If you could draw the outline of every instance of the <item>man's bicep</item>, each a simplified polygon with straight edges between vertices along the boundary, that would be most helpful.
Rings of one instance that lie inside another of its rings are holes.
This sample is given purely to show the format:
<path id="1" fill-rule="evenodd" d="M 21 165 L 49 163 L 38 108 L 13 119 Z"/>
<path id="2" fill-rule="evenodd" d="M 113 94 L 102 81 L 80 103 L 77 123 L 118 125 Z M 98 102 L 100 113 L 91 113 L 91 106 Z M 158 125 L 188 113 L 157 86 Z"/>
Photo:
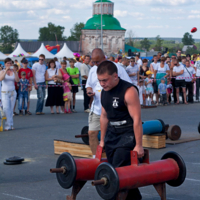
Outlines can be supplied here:
<path id="1" fill-rule="evenodd" d="M 136 88 L 131 87 L 131 88 L 128 89 L 125 95 L 125 101 L 127 105 L 128 110 L 130 115 L 133 119 L 140 118 L 141 116 L 141 108 L 139 100 L 138 92 L 137 92 Z"/>
<path id="2" fill-rule="evenodd" d="M 103 106 L 102 107 L 101 112 L 101 116 L 107 118 L 107 114 Z"/>

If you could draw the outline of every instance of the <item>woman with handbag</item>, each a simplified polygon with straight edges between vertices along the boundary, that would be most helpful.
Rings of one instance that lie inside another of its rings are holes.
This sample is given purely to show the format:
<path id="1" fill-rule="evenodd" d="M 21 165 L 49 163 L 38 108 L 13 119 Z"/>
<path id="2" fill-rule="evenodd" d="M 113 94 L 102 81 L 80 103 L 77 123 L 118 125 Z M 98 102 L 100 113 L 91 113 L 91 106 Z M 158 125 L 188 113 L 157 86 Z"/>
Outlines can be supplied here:
<path id="1" fill-rule="evenodd" d="M 45 75 L 45 80 L 48 81 L 48 94 L 45 106 L 51 108 L 51 114 L 55 114 L 54 113 L 53 107 L 56 106 L 56 113 L 59 114 L 59 106 L 64 106 L 63 96 L 63 92 L 62 83 L 63 82 L 59 77 L 58 75 L 59 73 L 54 60 L 51 60 L 48 64 L 48 68 Z"/>

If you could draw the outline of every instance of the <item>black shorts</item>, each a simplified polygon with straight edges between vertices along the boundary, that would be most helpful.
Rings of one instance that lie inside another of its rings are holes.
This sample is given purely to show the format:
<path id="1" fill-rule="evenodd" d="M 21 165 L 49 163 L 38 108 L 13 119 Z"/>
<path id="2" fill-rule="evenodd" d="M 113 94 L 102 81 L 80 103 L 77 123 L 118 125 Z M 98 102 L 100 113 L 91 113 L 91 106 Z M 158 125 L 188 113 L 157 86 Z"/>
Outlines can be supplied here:
<path id="1" fill-rule="evenodd" d="M 78 86 L 72 86 L 72 93 L 78 93 L 79 89 L 78 91 Z"/>
<path id="2" fill-rule="evenodd" d="M 184 88 L 186 87 L 186 83 L 185 80 L 175 80 L 175 88 L 181 88 L 179 87 Z"/>
<path id="3" fill-rule="evenodd" d="M 19 89 L 16 89 L 17 97 L 16 95 L 16 100 L 18 100 L 19 94 Z"/>
<path id="4" fill-rule="evenodd" d="M 154 93 L 158 93 L 158 86 L 156 82 L 153 82 L 153 85 Z"/>

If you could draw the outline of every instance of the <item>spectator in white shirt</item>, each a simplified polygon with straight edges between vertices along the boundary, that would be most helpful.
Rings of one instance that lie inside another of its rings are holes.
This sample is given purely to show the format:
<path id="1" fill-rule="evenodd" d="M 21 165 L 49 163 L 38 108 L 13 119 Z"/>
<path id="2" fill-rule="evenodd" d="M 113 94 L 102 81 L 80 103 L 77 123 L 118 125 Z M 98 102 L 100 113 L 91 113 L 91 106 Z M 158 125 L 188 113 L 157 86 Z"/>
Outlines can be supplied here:
<path id="1" fill-rule="evenodd" d="M 45 55 L 41 54 L 39 57 L 39 62 L 34 64 L 32 67 L 33 77 L 34 84 L 37 91 L 37 99 L 38 97 L 36 108 L 36 115 L 43 115 L 44 113 L 42 112 L 43 110 L 45 95 L 46 84 L 45 81 L 46 65 L 44 63 L 45 59 Z"/>
<path id="2" fill-rule="evenodd" d="M 130 65 L 126 68 L 126 72 L 127 72 L 132 82 L 135 86 L 137 86 L 139 81 L 139 66 L 135 63 L 135 59 L 133 56 L 130 61 Z"/>
<path id="3" fill-rule="evenodd" d="M 174 76 L 176 77 L 175 83 L 176 93 L 177 100 L 176 104 L 179 104 L 179 88 L 182 88 L 184 99 L 182 100 L 186 103 L 184 104 L 188 104 L 186 100 L 186 86 L 184 74 L 184 70 L 185 70 L 183 65 L 181 63 L 180 65 L 177 59 L 174 59 L 173 62 L 174 62 L 173 75 Z"/>
<path id="4" fill-rule="evenodd" d="M 56 65 L 56 69 L 59 70 L 61 67 L 60 61 L 59 63 L 57 57 L 54 57 L 54 60 Z"/>
<path id="5" fill-rule="evenodd" d="M 88 78 L 89 72 L 91 68 L 89 65 L 91 59 L 89 55 L 86 55 L 85 58 L 85 62 L 81 65 L 80 70 L 82 79 L 82 83 L 84 95 L 84 112 L 89 113 L 90 111 L 89 106 L 90 102 L 90 98 L 87 94 L 86 88 L 85 86 Z"/>
<path id="6" fill-rule="evenodd" d="M 140 59 L 140 55 L 136 55 L 135 58 L 136 62 L 139 67 L 140 68 L 143 64 L 142 60 Z"/>
<path id="7" fill-rule="evenodd" d="M 189 103 L 193 103 L 193 86 L 195 79 L 196 74 L 195 69 L 191 66 L 190 61 L 191 60 L 187 60 L 185 64 L 186 64 L 186 66 L 184 72 L 185 79 L 186 85 L 186 93 L 188 89 L 188 101 Z"/>

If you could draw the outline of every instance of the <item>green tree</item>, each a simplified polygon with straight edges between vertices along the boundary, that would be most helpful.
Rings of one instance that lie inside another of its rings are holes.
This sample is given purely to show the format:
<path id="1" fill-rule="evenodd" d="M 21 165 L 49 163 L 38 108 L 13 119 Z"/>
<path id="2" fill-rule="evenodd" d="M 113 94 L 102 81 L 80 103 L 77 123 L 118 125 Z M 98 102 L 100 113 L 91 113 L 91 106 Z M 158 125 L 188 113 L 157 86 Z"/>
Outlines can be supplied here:
<path id="1" fill-rule="evenodd" d="M 182 40 L 183 44 L 186 45 L 193 45 L 195 42 L 193 38 L 192 39 L 192 35 L 187 32 L 186 32 L 183 37 Z"/>
<path id="2" fill-rule="evenodd" d="M 147 38 L 143 38 L 145 39 L 140 42 L 142 48 L 143 48 L 148 51 L 150 47 L 150 42 Z"/>
<path id="3" fill-rule="evenodd" d="M 18 38 L 19 36 L 18 31 L 15 29 L 14 29 L 10 26 L 5 25 L 0 28 L 0 40 L 2 44 L 1 51 L 2 49 L 3 53 L 11 53 L 13 51 L 13 47 L 12 45 L 20 40 Z"/>
<path id="4" fill-rule="evenodd" d="M 56 26 L 56 25 L 52 23 L 48 23 L 48 27 L 43 27 L 39 29 L 39 39 L 37 40 L 42 41 L 56 41 L 57 38 L 57 41 L 65 41 L 66 39 L 65 35 L 64 37 L 63 35 L 65 28 L 61 26 Z"/>
<path id="5" fill-rule="evenodd" d="M 155 50 L 157 51 L 161 51 L 161 49 L 163 41 L 160 37 L 159 34 L 156 38 Z"/>
<path id="6" fill-rule="evenodd" d="M 187 47 L 186 54 L 194 55 L 192 54 L 198 54 L 200 52 L 198 50 L 193 48 L 194 47 L 189 47 L 188 49 Z"/>
<path id="7" fill-rule="evenodd" d="M 70 29 L 71 36 L 70 36 L 66 39 L 69 41 L 80 41 L 80 37 L 82 33 L 81 31 L 83 27 L 84 29 L 85 24 L 81 22 L 82 23 L 78 23 L 74 24 L 74 25 L 72 29 Z"/>

